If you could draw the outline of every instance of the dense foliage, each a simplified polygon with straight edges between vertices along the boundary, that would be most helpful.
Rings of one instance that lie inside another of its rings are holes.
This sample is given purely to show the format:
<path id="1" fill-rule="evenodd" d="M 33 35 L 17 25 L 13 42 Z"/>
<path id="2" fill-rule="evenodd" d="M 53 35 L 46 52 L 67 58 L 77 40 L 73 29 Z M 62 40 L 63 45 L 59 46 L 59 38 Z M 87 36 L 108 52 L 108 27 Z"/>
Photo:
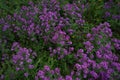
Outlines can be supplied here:
<path id="1" fill-rule="evenodd" d="M 119 33 L 120 25 L 120 2 L 116 0 L 110 0 L 106 1 L 98 0 L 99 1 L 91 0 L 90 1 L 84 0 L 64 0 L 66 1 L 60 0 L 38 0 L 34 1 L 24 0 L 22 1 L 16 0 L 12 2 L 4 0 L 0 2 L 0 11 L 3 13 L 0 13 L 0 80 L 58 80 L 115 80 L 113 79 L 120 80 L 120 51 L 120 31 Z"/>

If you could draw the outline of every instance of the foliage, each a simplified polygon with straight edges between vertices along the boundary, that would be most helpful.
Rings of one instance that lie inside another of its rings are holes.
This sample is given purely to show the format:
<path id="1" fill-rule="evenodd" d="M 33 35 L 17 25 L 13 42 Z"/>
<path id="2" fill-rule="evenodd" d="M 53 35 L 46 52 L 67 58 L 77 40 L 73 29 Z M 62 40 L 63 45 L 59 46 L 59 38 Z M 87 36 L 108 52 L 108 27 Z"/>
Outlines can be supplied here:
<path id="1" fill-rule="evenodd" d="M 120 62 L 119 58 L 120 54 L 120 37 L 119 33 L 120 25 L 120 13 L 119 11 L 120 5 L 119 1 L 115 0 L 116 1 L 110 0 L 106 1 L 98 0 L 80 0 L 82 1 L 76 0 L 32 0 L 4 0 L 0 0 L 0 58 L 0 80 L 22 80 L 20 79 L 27 80 L 65 80 L 113 80 L 116 76 L 116 80 L 120 80 Z"/>

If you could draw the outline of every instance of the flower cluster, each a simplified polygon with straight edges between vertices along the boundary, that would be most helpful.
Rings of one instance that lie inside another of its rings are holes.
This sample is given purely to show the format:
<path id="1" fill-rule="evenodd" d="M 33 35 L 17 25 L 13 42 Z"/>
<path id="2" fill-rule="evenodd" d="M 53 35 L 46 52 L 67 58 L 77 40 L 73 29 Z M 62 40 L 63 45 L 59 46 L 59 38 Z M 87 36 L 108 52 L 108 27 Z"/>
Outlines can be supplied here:
<path id="1" fill-rule="evenodd" d="M 92 33 L 88 33 L 86 36 L 87 39 L 88 39 L 88 41 L 84 42 L 85 48 L 87 49 L 87 53 L 91 52 L 94 49 L 94 47 L 97 48 L 99 44 L 100 46 L 104 46 L 104 44 L 109 43 L 109 42 L 107 42 L 105 40 L 109 40 L 112 37 L 112 32 L 110 28 L 110 26 L 109 23 L 105 22 L 103 24 L 98 25 L 97 27 L 94 27 L 92 28 Z M 91 42 L 93 42 L 93 44 Z M 94 45 L 93 44 L 94 44 Z M 97 45 L 97 46 L 96 46 Z"/>
<path id="2" fill-rule="evenodd" d="M 73 53 L 71 52 L 75 49 L 72 47 L 71 48 L 72 42 L 71 40 L 70 42 L 70 36 L 68 35 L 67 34 L 65 31 L 59 30 L 55 30 L 57 31 L 53 34 L 52 41 L 53 44 L 58 45 L 55 49 L 51 47 L 49 48 L 51 55 L 51 56 L 56 55 L 58 55 L 58 59 L 60 59 L 64 57 L 65 55 L 69 55 L 71 53 Z"/>
<path id="3" fill-rule="evenodd" d="M 13 65 L 11 65 L 11 61 L 9 66 L 12 67 L 8 69 L 12 69 L 14 70 L 17 76 L 17 72 L 21 74 L 22 73 L 24 73 L 24 77 L 26 77 L 26 79 L 45 80 L 85 80 L 83 79 L 92 80 L 114 80 L 115 76 L 118 80 L 120 79 L 119 75 L 120 73 L 120 64 L 118 56 L 115 54 L 115 50 L 119 51 L 120 49 L 120 40 L 115 38 L 113 38 L 113 33 L 111 29 L 110 24 L 107 22 L 101 23 L 98 25 L 94 27 L 95 24 L 90 24 L 91 26 L 89 27 L 89 21 L 85 22 L 82 15 L 84 11 L 85 7 L 86 6 L 79 3 L 75 2 L 71 3 L 67 3 L 63 5 L 58 1 L 60 0 L 43 0 L 38 3 L 39 4 L 34 4 L 33 2 L 29 2 L 28 6 L 22 6 L 20 10 L 20 12 L 17 12 L 10 16 L 10 15 L 0 19 L 0 33 L 2 32 L 3 36 L 0 39 L 0 45 L 2 45 L 2 49 L 6 48 L 5 50 L 1 51 L 0 52 L 2 52 L 2 61 L 8 60 L 10 59 L 11 60 Z M 109 9 L 113 8 L 113 4 L 114 4 L 112 0 L 108 0 L 110 1 L 105 3 L 104 8 L 106 10 L 105 15 L 105 17 L 111 17 L 114 19 L 119 20 L 119 15 L 111 15 L 111 12 L 109 12 Z M 0 75 L 0 79 L 7 78 L 6 74 L 10 74 L 6 71 L 2 70 L 0 72 L 4 75 Z M 9 64 L 9 60 L 8 63 L 4 65 L 4 61 L 0 67 L 0 71 L 3 66 L 4 69 L 6 69 L 6 66 L 4 66 Z M 4 54 L 8 52 L 13 54 L 6 54 Z M 90 29 L 91 30 L 86 30 L 86 29 Z M 44 66 L 44 68 L 41 67 Z M 28 75 L 33 75 L 31 76 Z"/>
<path id="4" fill-rule="evenodd" d="M 13 54 L 13 56 L 12 56 L 12 61 L 16 69 L 16 71 L 20 71 L 20 70 L 23 70 L 24 71 L 27 67 L 28 69 L 33 69 L 34 68 L 34 65 L 32 64 L 33 59 L 36 57 L 36 53 L 32 51 L 31 49 L 23 48 L 22 47 L 21 48 L 18 42 L 14 42 L 11 49 L 12 51 L 15 51 L 17 53 Z M 25 73 L 25 76 L 27 76 L 27 74 Z M 16 51 L 17 51 L 17 52 Z"/>
<path id="5" fill-rule="evenodd" d="M 14 13 L 13 17 L 9 16 L 6 18 L 10 19 L 7 24 L 6 21 L 3 19 L 1 19 L 3 26 L 2 25 L 3 31 L 9 31 L 15 35 L 15 38 L 25 38 L 27 35 L 27 39 L 29 39 L 32 41 L 40 42 L 38 41 L 42 39 L 43 39 L 45 43 L 49 43 L 48 42 L 53 44 L 58 47 L 56 49 L 60 47 L 57 45 L 61 45 L 63 46 L 59 48 L 62 50 L 58 51 L 58 53 L 61 52 L 65 54 L 66 55 L 60 55 L 63 56 L 70 54 L 73 50 L 72 45 L 71 47 L 72 42 L 70 39 L 70 35 L 72 35 L 74 31 L 73 27 L 72 29 L 72 24 L 73 22 L 77 24 L 79 25 L 77 26 L 82 26 L 85 22 L 82 17 L 83 8 L 80 7 L 85 5 L 78 6 L 76 3 L 72 4 L 67 4 L 63 7 L 60 7 L 60 3 L 56 0 L 52 0 L 48 1 L 47 0 L 43 0 L 40 4 L 35 5 L 35 4 L 31 2 L 30 1 L 29 6 L 22 6 L 21 11 L 17 13 Z M 56 55 L 55 49 L 54 52 Z M 24 34 L 25 36 L 25 37 L 23 36 Z M 52 48 L 54 49 L 53 46 Z M 52 52 L 53 54 L 53 49 Z M 42 7 L 39 7 L 40 6 Z M 50 52 L 51 54 L 51 51 Z"/>
<path id="6" fill-rule="evenodd" d="M 54 70 L 50 69 L 50 67 L 46 65 L 45 65 L 43 69 L 42 70 L 38 70 L 38 71 L 35 77 L 35 80 L 40 80 L 38 79 L 47 80 L 73 80 L 73 73 L 75 72 L 71 72 L 71 74 L 69 75 L 67 75 L 64 77 L 61 75 L 60 70 L 59 68 L 55 68 Z M 79 80 L 77 77 L 76 80 Z"/>
<path id="7" fill-rule="evenodd" d="M 89 41 L 85 42 L 84 43 L 87 50 L 87 51 L 82 50 L 84 49 L 79 49 L 75 55 L 75 57 L 78 61 L 79 62 L 75 64 L 75 67 L 77 71 L 75 73 L 76 77 L 77 76 L 82 79 L 83 78 L 89 78 L 91 80 L 97 79 L 104 80 L 105 77 L 106 80 L 111 79 L 113 79 L 112 75 L 113 76 L 118 75 L 120 73 L 119 68 L 120 70 L 120 63 L 116 62 L 118 61 L 118 57 L 112 52 L 112 46 L 111 42 L 103 42 L 105 43 L 100 42 L 101 41 L 103 40 L 99 40 L 101 39 L 104 38 L 104 35 L 108 38 L 112 37 L 112 34 L 108 23 L 104 23 L 99 25 L 98 26 L 93 28 L 92 31 L 92 33 L 88 33 L 87 36 L 87 37 Z M 95 41 L 97 41 L 98 40 L 99 42 L 98 46 L 99 45 L 98 49 L 96 46 L 95 49 L 96 49 L 94 52 L 93 47 L 93 45 L 96 45 Z M 114 75 L 114 71 L 115 72 L 119 73 Z M 103 35 L 101 35 L 101 32 L 105 34 Z M 81 77 L 79 77 L 81 75 L 83 74 L 83 76 Z M 93 50 L 92 54 L 91 51 L 91 50 Z M 101 38 L 99 39 L 97 39 L 97 38 Z"/>
<path id="8" fill-rule="evenodd" d="M 87 53 L 90 53 L 94 47 L 91 43 L 90 41 L 86 41 L 85 43 L 84 41 L 85 48 L 87 49 Z"/>
<path id="9" fill-rule="evenodd" d="M 78 4 L 73 3 L 75 4 L 66 4 L 63 9 L 64 9 L 66 13 L 63 15 L 67 16 L 71 16 L 73 21 L 74 19 L 75 21 L 75 23 L 79 25 L 79 26 L 84 24 L 85 22 L 82 18 L 82 12 L 84 9 L 84 5 L 79 5 L 83 7 L 80 8 L 76 5 Z"/>
<path id="10" fill-rule="evenodd" d="M 116 13 L 110 11 L 111 8 L 115 9 L 117 7 L 117 9 L 120 9 L 120 6 L 119 3 L 116 5 L 115 4 L 113 0 L 110 0 L 106 2 L 104 5 L 104 8 L 106 12 L 105 12 L 105 16 L 104 16 L 105 18 L 111 18 L 115 20 L 120 20 L 120 11 L 117 11 L 117 14 Z M 115 6 L 117 6 L 115 7 Z"/>
<path id="11" fill-rule="evenodd" d="M 51 70 L 49 66 L 46 65 L 46 67 L 45 65 L 43 70 L 39 70 L 36 75 L 35 78 L 35 80 L 40 80 L 38 79 L 46 80 L 50 80 L 54 78 L 54 80 L 60 80 L 58 78 L 61 76 L 60 71 L 60 69 L 58 68 L 53 69 L 55 70 Z"/>
<path id="12" fill-rule="evenodd" d="M 115 38 L 111 40 L 113 41 L 111 42 L 113 42 L 116 49 L 120 50 L 120 40 Z"/>

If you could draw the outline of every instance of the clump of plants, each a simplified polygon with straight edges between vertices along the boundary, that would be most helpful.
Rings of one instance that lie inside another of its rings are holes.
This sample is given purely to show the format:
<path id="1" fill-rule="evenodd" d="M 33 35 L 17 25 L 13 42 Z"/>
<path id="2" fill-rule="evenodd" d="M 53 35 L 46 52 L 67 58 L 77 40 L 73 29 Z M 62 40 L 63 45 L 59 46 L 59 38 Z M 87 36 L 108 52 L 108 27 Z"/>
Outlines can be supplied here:
<path id="1" fill-rule="evenodd" d="M 120 50 L 120 40 L 114 37 L 111 27 L 111 21 L 110 23 L 106 21 L 102 22 L 99 21 L 98 25 L 89 22 L 84 15 L 88 7 L 87 3 L 76 1 L 71 2 L 67 0 L 65 4 L 61 4 L 62 2 L 58 0 L 43 0 L 38 3 L 29 2 L 27 6 L 22 6 L 20 11 L 16 11 L 13 15 L 8 15 L 4 18 L 0 18 L 0 46 L 1 50 L 0 59 L 0 80 L 22 80 L 20 79 L 28 80 L 115 80 L 113 79 L 119 80 L 120 78 L 119 73 L 120 75 L 120 66 L 119 55 L 115 53 Z M 108 3 L 105 3 L 105 9 L 109 8 Z"/>

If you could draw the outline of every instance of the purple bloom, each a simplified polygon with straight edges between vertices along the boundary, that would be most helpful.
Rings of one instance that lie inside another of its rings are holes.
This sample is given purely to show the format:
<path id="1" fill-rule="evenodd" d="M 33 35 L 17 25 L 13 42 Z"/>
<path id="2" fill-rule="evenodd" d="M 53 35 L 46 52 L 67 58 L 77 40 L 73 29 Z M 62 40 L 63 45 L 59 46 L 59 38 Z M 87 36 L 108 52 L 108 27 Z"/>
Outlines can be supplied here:
<path id="1" fill-rule="evenodd" d="M 64 54 L 67 55 L 69 54 L 67 50 L 65 49 L 63 49 Z"/>
<path id="2" fill-rule="evenodd" d="M 86 76 L 88 76 L 86 75 L 90 72 L 89 71 L 88 69 L 84 69 L 83 71 Z"/>
<path id="3" fill-rule="evenodd" d="M 87 78 L 87 74 L 83 74 L 83 78 Z"/>
<path id="4" fill-rule="evenodd" d="M 82 80 L 80 78 L 76 78 L 75 80 Z"/>
<path id="5" fill-rule="evenodd" d="M 104 6 L 105 9 L 110 9 L 112 6 L 111 7 L 112 3 L 113 2 L 106 2 Z"/>
<path id="6" fill-rule="evenodd" d="M 92 36 L 91 32 L 90 34 L 89 32 L 86 37 L 89 38 L 93 37 Z"/>
<path id="7" fill-rule="evenodd" d="M 55 68 L 55 73 L 59 74 L 60 73 L 60 69 L 59 68 Z"/>
<path id="8" fill-rule="evenodd" d="M 105 17 L 110 17 L 111 13 L 110 15 L 110 12 L 105 12 Z"/>
<path id="9" fill-rule="evenodd" d="M 29 74 L 27 72 L 23 74 L 25 75 L 23 76 L 28 77 Z"/>
<path id="10" fill-rule="evenodd" d="M 65 79 L 66 80 L 72 80 L 72 76 L 67 75 Z"/>
<path id="11" fill-rule="evenodd" d="M 32 59 L 28 59 L 27 62 L 30 63 L 32 62 Z"/>
<path id="12" fill-rule="evenodd" d="M 66 42 L 70 45 L 73 43 L 70 41 Z"/>
<path id="13" fill-rule="evenodd" d="M 28 67 L 29 69 L 33 69 L 34 67 L 35 66 L 30 64 Z"/>
<path id="14" fill-rule="evenodd" d="M 100 63 L 100 67 L 101 66 L 105 69 L 107 70 L 108 68 L 108 62 L 103 61 L 103 62 Z"/>
<path id="15" fill-rule="evenodd" d="M 83 53 L 85 51 L 83 49 L 79 49 L 78 52 L 79 53 Z"/>
<path id="16" fill-rule="evenodd" d="M 120 20 L 120 15 L 112 15 L 112 19 L 119 20 Z"/>
<path id="17" fill-rule="evenodd" d="M 4 25 L 2 30 L 5 31 L 10 27 L 7 23 L 6 25 Z"/>
<path id="18" fill-rule="evenodd" d="M 68 29 L 68 32 L 69 34 L 73 34 L 74 30 L 72 29 Z"/>
<path id="19" fill-rule="evenodd" d="M 15 50 L 15 49 L 20 47 L 19 43 L 18 42 L 14 42 L 11 49 L 12 51 Z"/>
<path id="20" fill-rule="evenodd" d="M 120 73 L 120 63 L 114 62 L 112 62 L 112 65 L 116 67 L 116 68 Z"/>
<path id="21" fill-rule="evenodd" d="M 91 76 L 93 76 L 96 80 L 98 78 L 98 74 L 96 72 L 92 71 L 90 72 Z"/>
<path id="22" fill-rule="evenodd" d="M 87 49 L 87 53 L 90 53 L 92 51 L 94 47 L 90 41 L 87 41 L 82 44 L 84 44 L 86 49 Z"/>
<path id="23" fill-rule="evenodd" d="M 107 73 L 111 75 L 114 71 L 113 69 L 109 68 L 107 71 Z"/>
<path id="24" fill-rule="evenodd" d="M 21 69 L 18 67 L 17 66 L 16 71 L 19 71 Z"/>
<path id="25" fill-rule="evenodd" d="M 6 75 L 1 74 L 3 75 L 0 75 L 0 79 L 3 80 L 4 80 L 5 76 Z"/>
<path id="26" fill-rule="evenodd" d="M 42 77 L 46 74 L 41 70 L 39 70 L 37 74 L 37 76 Z"/>
<path id="27" fill-rule="evenodd" d="M 60 44 L 63 45 L 65 44 L 65 41 L 60 41 Z"/>
<path id="28" fill-rule="evenodd" d="M 69 51 L 73 51 L 74 49 L 74 47 L 70 47 L 69 50 Z"/>
<path id="29" fill-rule="evenodd" d="M 50 70 L 49 66 L 45 65 L 47 66 L 44 66 L 44 70 L 49 71 L 50 71 Z"/>
<path id="30" fill-rule="evenodd" d="M 75 66 L 76 67 L 78 71 L 82 69 L 82 66 L 80 64 L 76 63 Z"/>
<path id="31" fill-rule="evenodd" d="M 50 72 L 53 76 L 55 72 L 54 71 L 54 70 L 51 70 Z"/>
<path id="32" fill-rule="evenodd" d="M 32 63 L 31 64 L 33 57 L 34 59 L 34 53 L 31 49 L 23 48 L 18 45 L 18 43 L 14 43 L 12 47 L 13 49 L 16 53 L 17 54 L 13 54 L 12 59 L 14 65 L 16 69 L 16 71 L 22 70 L 23 71 L 26 69 L 24 68 L 33 69 L 34 68 L 34 64 L 33 66 Z M 16 46 L 19 46 L 18 50 L 16 52 L 14 48 Z"/>
<path id="33" fill-rule="evenodd" d="M 103 56 L 101 54 L 100 51 L 97 51 L 96 54 L 97 57 L 100 58 Z"/>
<path id="34" fill-rule="evenodd" d="M 100 71 L 99 78 L 101 80 L 109 80 L 109 77 L 106 75 L 108 74 L 102 71 L 101 73 Z"/>

